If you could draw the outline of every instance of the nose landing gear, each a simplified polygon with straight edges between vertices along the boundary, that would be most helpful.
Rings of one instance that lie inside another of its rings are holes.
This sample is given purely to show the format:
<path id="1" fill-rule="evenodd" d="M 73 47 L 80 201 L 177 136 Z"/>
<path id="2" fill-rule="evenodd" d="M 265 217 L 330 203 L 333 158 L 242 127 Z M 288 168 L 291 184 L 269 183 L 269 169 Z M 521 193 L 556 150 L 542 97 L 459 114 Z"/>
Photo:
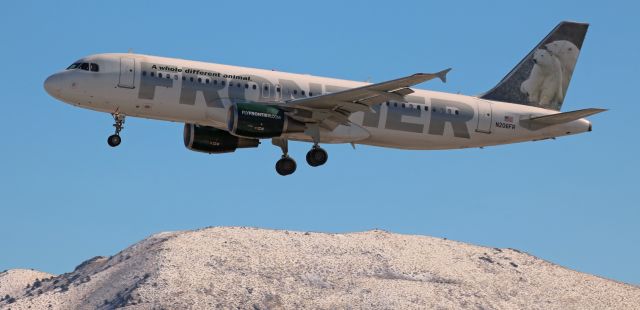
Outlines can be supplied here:
<path id="1" fill-rule="evenodd" d="M 119 135 L 115 134 L 110 136 L 109 136 L 107 141 L 109 146 L 114 147 L 118 146 L 121 142 L 121 138 Z"/>
<path id="2" fill-rule="evenodd" d="M 120 136 L 120 132 L 125 127 L 123 126 L 125 121 L 125 115 L 124 115 L 117 112 L 112 114 L 114 121 L 115 133 L 112 135 L 108 137 L 107 141 L 109 146 L 114 147 L 119 146 L 122 140 Z"/>

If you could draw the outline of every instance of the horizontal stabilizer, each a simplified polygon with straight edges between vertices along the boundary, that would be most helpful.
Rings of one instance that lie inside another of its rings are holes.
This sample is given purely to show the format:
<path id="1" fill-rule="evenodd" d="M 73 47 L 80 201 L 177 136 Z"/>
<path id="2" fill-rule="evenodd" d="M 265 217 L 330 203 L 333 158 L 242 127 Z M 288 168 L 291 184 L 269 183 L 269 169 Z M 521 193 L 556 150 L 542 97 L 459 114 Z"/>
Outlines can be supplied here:
<path id="1" fill-rule="evenodd" d="M 520 119 L 519 124 L 524 128 L 532 130 L 538 130 L 547 127 L 555 125 L 562 124 L 570 122 L 592 115 L 606 111 L 606 109 L 590 108 L 589 109 L 585 109 L 573 111 L 554 114 L 541 116 L 532 117 L 527 119 Z"/>
<path id="2" fill-rule="evenodd" d="M 547 126 L 561 124 L 566 123 L 580 119 L 588 116 L 607 111 L 607 109 L 589 108 L 590 109 L 585 109 L 567 112 L 535 117 L 521 121 L 526 121 L 533 124 L 545 125 Z"/>

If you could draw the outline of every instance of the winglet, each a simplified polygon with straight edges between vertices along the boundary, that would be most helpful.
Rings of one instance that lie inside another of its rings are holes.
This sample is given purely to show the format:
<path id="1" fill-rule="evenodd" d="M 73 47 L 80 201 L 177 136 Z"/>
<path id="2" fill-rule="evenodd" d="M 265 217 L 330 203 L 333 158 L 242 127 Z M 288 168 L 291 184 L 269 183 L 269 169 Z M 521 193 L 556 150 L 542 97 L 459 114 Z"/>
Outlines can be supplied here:
<path id="1" fill-rule="evenodd" d="M 440 78 L 443 83 L 446 83 L 446 76 L 448 73 L 448 72 L 452 70 L 452 68 L 448 68 L 448 69 L 443 70 L 435 74 L 438 78 Z"/>

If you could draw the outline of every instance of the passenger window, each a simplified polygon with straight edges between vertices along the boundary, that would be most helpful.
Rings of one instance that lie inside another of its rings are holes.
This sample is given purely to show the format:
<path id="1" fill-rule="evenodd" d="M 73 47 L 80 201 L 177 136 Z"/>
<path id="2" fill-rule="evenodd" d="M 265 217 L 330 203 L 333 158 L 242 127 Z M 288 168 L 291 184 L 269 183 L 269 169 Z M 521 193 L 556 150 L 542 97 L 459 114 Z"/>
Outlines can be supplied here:
<path id="1" fill-rule="evenodd" d="M 233 82 L 229 82 L 229 87 L 232 87 L 233 86 Z"/>
<path id="2" fill-rule="evenodd" d="M 205 83 L 208 84 L 210 83 L 208 82 L 210 82 L 208 78 L 206 80 L 205 78 Z"/>
<path id="3" fill-rule="evenodd" d="M 301 92 L 301 95 L 305 96 L 303 95 L 305 95 L 305 91 L 303 89 Z"/>
<path id="4" fill-rule="evenodd" d="M 146 70 L 145 72 L 144 70 L 142 73 L 143 76 L 146 76 L 147 74 Z"/>
<path id="5" fill-rule="evenodd" d="M 198 78 L 198 83 L 202 83 L 202 79 L 200 78 Z"/>
<path id="6" fill-rule="evenodd" d="M 182 80 L 185 81 L 186 79 L 186 77 L 184 76 L 182 76 Z"/>
<path id="7" fill-rule="evenodd" d="M 237 83 L 236 85 L 238 89 L 239 88 L 241 87 L 241 83 Z"/>
<path id="8" fill-rule="evenodd" d="M 90 65 L 90 71 L 95 72 L 99 72 L 99 68 L 98 64 L 92 63 Z"/>
<path id="9" fill-rule="evenodd" d="M 312 92 L 309 92 L 309 96 L 313 96 Z"/>
<path id="10" fill-rule="evenodd" d="M 455 110 L 455 115 L 459 115 L 459 111 L 457 110 Z"/>
<path id="11" fill-rule="evenodd" d="M 150 72 L 150 76 L 153 77 L 155 76 L 155 73 L 154 72 Z"/>
<path id="12" fill-rule="evenodd" d="M 264 87 L 265 92 L 266 91 L 268 91 L 268 87 L 266 84 Z"/>
<path id="13" fill-rule="evenodd" d="M 280 91 L 281 93 L 281 91 L 280 87 L 277 87 L 276 91 L 279 93 Z"/>
<path id="14" fill-rule="evenodd" d="M 297 95 L 297 90 L 295 90 L 293 91 L 294 95 Z"/>
<path id="15" fill-rule="evenodd" d="M 178 75 L 174 75 L 174 79 L 177 80 L 179 79 Z"/>
<path id="16" fill-rule="evenodd" d="M 223 86 L 225 86 L 225 82 L 223 79 L 221 82 L 222 87 Z"/>
<path id="17" fill-rule="evenodd" d="M 245 89 L 248 89 L 249 87 L 249 85 L 247 84 L 245 84 Z"/>
<path id="18" fill-rule="evenodd" d="M 217 85 L 218 80 L 217 82 L 217 80 L 213 80 L 213 84 L 216 85 Z"/>
<path id="19" fill-rule="evenodd" d="M 194 80 L 194 78 L 192 77 L 190 77 L 190 81 L 193 82 Z"/>
<path id="20" fill-rule="evenodd" d="M 251 87 L 255 90 L 257 89 L 257 86 L 255 84 Z"/>
<path id="21" fill-rule="evenodd" d="M 162 73 L 158 73 L 158 77 L 161 78 L 163 77 Z"/>

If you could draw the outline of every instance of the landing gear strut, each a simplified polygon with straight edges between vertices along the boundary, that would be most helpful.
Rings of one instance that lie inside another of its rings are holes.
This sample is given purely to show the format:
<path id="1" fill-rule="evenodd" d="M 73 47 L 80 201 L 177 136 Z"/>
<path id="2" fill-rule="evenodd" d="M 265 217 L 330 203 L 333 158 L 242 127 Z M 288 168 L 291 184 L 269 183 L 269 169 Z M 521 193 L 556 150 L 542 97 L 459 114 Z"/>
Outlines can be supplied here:
<path id="1" fill-rule="evenodd" d="M 290 158 L 288 154 L 288 140 L 280 138 L 272 138 L 272 144 L 278 146 L 282 149 L 283 154 L 280 160 L 277 161 L 275 166 L 277 173 L 283 176 L 289 175 L 295 172 L 297 165 L 294 159 Z"/>
<path id="2" fill-rule="evenodd" d="M 125 115 L 124 115 L 117 112 L 112 114 L 113 119 L 114 117 L 114 122 L 113 126 L 115 127 L 115 132 L 113 135 L 109 136 L 107 141 L 109 146 L 114 147 L 120 145 L 121 141 L 120 133 L 121 131 L 124 127 L 123 127 L 125 120 Z"/>

